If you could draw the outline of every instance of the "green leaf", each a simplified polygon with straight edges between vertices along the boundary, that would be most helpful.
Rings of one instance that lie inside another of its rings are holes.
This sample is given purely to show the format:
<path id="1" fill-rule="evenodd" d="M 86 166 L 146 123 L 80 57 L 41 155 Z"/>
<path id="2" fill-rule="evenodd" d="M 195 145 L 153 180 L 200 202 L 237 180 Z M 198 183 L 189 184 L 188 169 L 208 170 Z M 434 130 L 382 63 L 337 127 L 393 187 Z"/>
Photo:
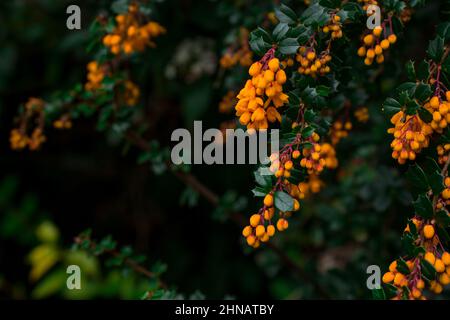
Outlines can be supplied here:
<path id="1" fill-rule="evenodd" d="M 430 73 L 430 66 L 428 61 L 422 60 L 417 67 L 416 71 L 417 77 L 420 80 L 425 80 L 425 82 L 428 78 Z"/>
<path id="2" fill-rule="evenodd" d="M 409 220 L 408 223 L 409 228 L 411 235 L 412 233 L 415 237 L 417 234 L 417 229 L 416 225 L 411 221 L 413 220 Z"/>
<path id="3" fill-rule="evenodd" d="M 413 205 L 417 214 L 422 217 L 426 219 L 432 218 L 433 214 L 433 209 L 432 204 L 428 197 L 424 194 L 420 194 L 417 199 L 417 200 L 413 202 Z"/>
<path id="4" fill-rule="evenodd" d="M 442 68 L 443 72 L 447 74 L 448 75 L 450 75 L 450 57 L 447 56 L 443 62 L 442 64 Z"/>
<path id="5" fill-rule="evenodd" d="M 415 237 L 413 234 L 409 233 L 404 233 L 402 237 L 402 246 L 404 250 L 408 256 L 412 256 L 414 253 L 416 247 L 414 243 L 415 239 Z"/>
<path id="6" fill-rule="evenodd" d="M 283 23 L 291 24 L 295 23 L 298 19 L 298 18 L 296 14 L 292 9 L 287 6 L 281 3 L 280 7 L 276 8 L 275 9 L 275 14 L 278 20 Z"/>
<path id="7" fill-rule="evenodd" d="M 304 113 L 304 118 L 306 122 L 310 122 L 314 121 L 315 117 L 316 119 L 316 114 L 313 110 L 309 109 Z"/>
<path id="8" fill-rule="evenodd" d="M 264 29 L 260 27 L 257 28 L 257 29 L 252 32 L 255 36 L 263 38 L 264 41 L 268 43 L 271 43 L 273 40 L 270 34 Z"/>
<path id="9" fill-rule="evenodd" d="M 401 106 L 399 102 L 396 100 L 392 98 L 387 98 L 384 103 L 383 106 L 383 112 L 387 114 L 388 116 L 392 116 L 393 115 L 401 110 Z"/>
<path id="10" fill-rule="evenodd" d="M 397 260 L 397 270 L 403 274 L 406 275 L 410 273 L 410 271 L 405 261 L 401 258 L 400 258 L 398 259 Z"/>
<path id="11" fill-rule="evenodd" d="M 128 0 L 117 0 L 112 3 L 111 8 L 112 11 L 117 14 L 120 14 L 128 11 Z"/>
<path id="12" fill-rule="evenodd" d="M 404 83 L 403 83 L 399 86 L 396 88 L 396 92 L 400 93 L 398 94 L 400 95 L 403 93 L 406 97 L 411 98 L 413 97 L 416 87 L 416 83 L 414 82 L 406 82 Z M 405 102 L 400 101 L 401 104 L 404 104 Z"/>
<path id="13" fill-rule="evenodd" d="M 411 81 L 415 81 L 416 79 L 416 75 L 414 66 L 414 62 L 410 60 L 406 64 L 406 70 L 408 78 Z"/>
<path id="14" fill-rule="evenodd" d="M 390 284 L 385 284 L 384 287 L 386 290 L 385 289 L 386 297 L 389 299 L 396 296 L 398 288 Z"/>
<path id="15" fill-rule="evenodd" d="M 406 114 L 409 115 L 413 115 L 417 114 L 418 111 L 421 107 L 416 100 L 410 100 L 406 105 Z"/>
<path id="16" fill-rule="evenodd" d="M 430 41 L 427 52 L 431 59 L 435 61 L 436 63 L 440 63 L 444 50 L 444 40 L 442 37 L 438 36 L 433 40 Z"/>
<path id="17" fill-rule="evenodd" d="M 251 49 L 258 55 L 262 56 L 271 48 L 272 44 L 271 45 L 270 35 L 268 35 L 266 31 L 260 28 L 257 29 L 250 33 L 249 42 Z"/>
<path id="18" fill-rule="evenodd" d="M 443 182 L 444 178 L 439 171 L 436 171 L 430 175 L 428 175 L 428 180 L 434 195 L 438 195 L 443 191 L 445 187 Z"/>
<path id="19" fill-rule="evenodd" d="M 258 186 L 253 189 L 252 190 L 253 195 L 256 197 L 266 197 L 264 196 L 268 193 L 266 189 L 262 187 Z"/>
<path id="20" fill-rule="evenodd" d="M 326 24 L 327 23 L 329 19 L 329 15 L 326 13 L 325 8 L 321 6 L 317 3 L 315 3 L 307 8 L 303 13 L 301 17 L 301 19 L 306 26 L 322 26 Z"/>
<path id="21" fill-rule="evenodd" d="M 422 169 L 421 167 L 416 164 L 415 164 L 411 166 L 410 166 L 406 174 L 406 177 L 408 181 L 417 192 L 418 193 L 422 193 L 428 191 L 429 187 L 429 184 L 425 173 Z"/>
<path id="22" fill-rule="evenodd" d="M 277 209 L 283 212 L 285 212 L 292 211 L 294 206 L 294 199 L 288 194 L 282 191 L 276 191 L 274 195 L 274 204 Z"/>
<path id="23" fill-rule="evenodd" d="M 422 107 L 421 106 L 418 110 L 419 117 L 425 122 L 428 123 L 432 121 L 432 115 L 429 111 Z"/>
<path id="24" fill-rule="evenodd" d="M 439 24 L 436 29 L 437 31 L 437 35 L 438 35 L 444 39 L 446 41 L 450 40 L 450 22 L 446 22 Z"/>
<path id="25" fill-rule="evenodd" d="M 442 226 L 434 226 L 436 227 L 436 231 L 441 242 L 442 242 L 444 246 L 447 246 L 450 241 L 450 236 L 446 230 L 447 229 L 440 227 Z"/>
<path id="26" fill-rule="evenodd" d="M 319 96 L 327 97 L 330 93 L 331 92 L 331 88 L 323 85 L 318 85 L 316 88 L 316 90 Z"/>
<path id="27" fill-rule="evenodd" d="M 351 20 L 351 21 L 355 21 L 365 14 L 365 13 L 362 8 L 362 7 L 355 3 L 351 2 L 344 3 L 341 9 L 340 12 L 344 11 L 346 14 L 347 18 Z"/>
<path id="28" fill-rule="evenodd" d="M 429 157 L 426 157 L 424 161 L 422 163 L 422 167 L 424 171 L 427 175 L 431 175 L 433 173 L 437 171 L 439 172 L 441 170 L 440 167 L 433 158 Z"/>
<path id="29" fill-rule="evenodd" d="M 309 86 L 303 90 L 301 96 L 304 101 L 311 106 L 317 108 L 322 108 L 326 106 L 326 101 L 323 97 L 319 95 L 319 93 L 315 87 L 311 87 Z"/>
<path id="30" fill-rule="evenodd" d="M 320 0 L 319 3 L 322 6 L 332 9 L 338 8 L 340 6 L 341 2 L 340 0 Z"/>
<path id="31" fill-rule="evenodd" d="M 444 228 L 450 227 L 450 217 L 445 210 L 441 210 L 436 213 L 436 218 L 438 222 L 441 226 L 446 227 Z"/>
<path id="32" fill-rule="evenodd" d="M 272 185 L 272 176 L 273 176 L 268 169 L 269 168 L 263 167 L 259 167 L 254 173 L 255 180 L 257 184 L 263 187 L 267 187 Z"/>
<path id="33" fill-rule="evenodd" d="M 436 273 L 436 271 L 434 267 L 427 261 L 423 259 L 422 258 L 421 264 L 421 268 L 422 274 L 426 279 L 431 280 L 435 279 Z"/>
<path id="34" fill-rule="evenodd" d="M 298 38 L 297 39 L 300 45 L 302 45 L 306 43 L 309 39 L 313 32 L 310 27 L 309 29 L 303 25 L 299 25 L 298 27 L 292 28 L 287 32 L 286 37 Z"/>
<path id="35" fill-rule="evenodd" d="M 289 31 L 289 27 L 288 24 L 284 23 L 279 23 L 275 28 L 272 33 L 273 36 L 276 41 L 279 41 L 284 38 L 288 31 Z"/>
<path id="36" fill-rule="evenodd" d="M 280 53 L 288 55 L 291 54 L 295 54 L 297 51 L 299 47 L 299 44 L 297 39 L 295 38 L 284 38 L 279 44 L 279 49 Z"/>
<path id="37" fill-rule="evenodd" d="M 429 84 L 421 83 L 419 83 L 416 88 L 414 96 L 420 101 L 418 102 L 423 102 L 429 98 L 431 96 L 432 92 L 431 88 Z"/>
<path id="38" fill-rule="evenodd" d="M 313 127 L 312 126 L 308 126 L 303 129 L 301 134 L 303 138 L 307 138 L 311 136 L 314 132 L 315 131 Z"/>
<path id="39" fill-rule="evenodd" d="M 384 288 L 379 288 L 381 289 L 375 289 L 371 290 L 373 299 L 376 300 L 386 300 L 386 295 L 383 289 Z"/>

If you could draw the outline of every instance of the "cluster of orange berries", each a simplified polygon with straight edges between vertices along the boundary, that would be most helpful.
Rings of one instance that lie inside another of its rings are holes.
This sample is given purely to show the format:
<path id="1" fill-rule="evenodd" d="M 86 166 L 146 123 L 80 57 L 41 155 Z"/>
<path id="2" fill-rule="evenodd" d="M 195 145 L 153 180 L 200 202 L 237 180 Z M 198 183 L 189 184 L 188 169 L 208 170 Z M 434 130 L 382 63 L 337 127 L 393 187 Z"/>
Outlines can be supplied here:
<path id="1" fill-rule="evenodd" d="M 309 175 L 309 176 L 307 181 L 299 182 L 298 186 L 300 193 L 300 199 L 302 199 L 306 197 L 310 194 L 314 194 L 320 192 L 321 189 L 324 183 L 323 183 L 317 175 L 313 174 Z"/>
<path id="2" fill-rule="evenodd" d="M 294 60 L 291 58 L 289 57 L 284 60 L 282 61 L 281 62 L 283 68 L 292 67 L 294 64 Z"/>
<path id="3" fill-rule="evenodd" d="M 219 112 L 222 113 L 229 113 L 233 108 L 236 104 L 237 100 L 236 99 L 236 93 L 233 91 L 231 90 L 227 92 L 227 93 L 222 99 L 219 104 Z"/>
<path id="4" fill-rule="evenodd" d="M 437 146 L 438 162 L 441 165 L 446 163 L 448 159 L 448 154 L 450 150 L 450 144 L 446 143 L 447 144 L 439 145 Z"/>
<path id="5" fill-rule="evenodd" d="M 42 99 L 30 97 L 25 106 L 25 112 L 21 120 L 19 128 L 12 129 L 10 135 L 10 144 L 11 148 L 15 150 L 19 150 L 23 149 L 27 147 L 31 150 L 36 150 L 45 142 L 46 138 L 43 133 L 43 110 L 45 106 L 45 102 Z M 27 135 L 27 122 L 34 119 L 36 116 L 37 118 L 35 120 L 40 124 L 32 130 L 31 135 Z"/>
<path id="6" fill-rule="evenodd" d="M 445 202 L 446 205 L 450 204 L 450 177 L 446 177 L 444 180 L 445 189 L 441 192 L 441 196 Z M 440 209 L 444 206 L 440 201 L 437 205 L 437 208 Z"/>
<path id="7" fill-rule="evenodd" d="M 295 150 L 291 153 L 290 158 L 280 159 L 279 154 L 275 153 L 270 156 L 271 166 L 270 164 L 269 170 L 278 178 L 285 178 L 283 185 L 286 190 L 289 190 L 290 195 L 295 199 L 299 200 L 305 198 L 308 194 L 313 193 L 318 193 L 322 187 L 323 183 L 316 174 L 310 174 L 307 180 L 301 182 L 297 185 L 291 183 L 287 180 L 291 175 L 291 171 L 294 167 L 294 160 L 299 158 L 301 156 L 301 152 L 299 150 Z"/>
<path id="8" fill-rule="evenodd" d="M 357 120 L 362 123 L 366 123 L 369 119 L 369 112 L 367 107 L 361 107 L 356 110 L 355 109 L 354 115 Z"/>
<path id="9" fill-rule="evenodd" d="M 384 283 L 393 284 L 397 289 L 397 296 L 392 299 L 398 299 L 403 296 L 404 288 L 408 287 L 408 299 L 419 299 L 424 300 L 423 290 L 425 289 L 426 283 L 422 278 L 420 267 L 420 261 L 423 259 L 433 266 L 437 273 L 435 279 L 429 281 L 428 286 L 429 290 L 437 294 L 441 293 L 444 286 L 450 284 L 450 254 L 444 250 L 441 254 L 435 249 L 439 241 L 434 228 L 432 224 L 425 223 L 419 219 L 413 218 L 411 221 L 416 227 L 420 235 L 423 240 L 423 244 L 426 248 L 426 252 L 415 258 L 405 261 L 410 273 L 406 275 L 398 271 L 398 261 L 393 261 L 389 267 L 389 271 L 384 274 L 382 280 Z M 410 232 L 409 225 L 405 228 L 405 232 Z"/>
<path id="10" fill-rule="evenodd" d="M 394 139 L 391 144 L 393 150 L 392 157 L 397 160 L 399 164 L 404 164 L 408 159 L 413 161 L 416 157 L 416 154 L 420 152 L 422 148 L 428 147 L 429 143 L 429 138 L 433 131 L 430 125 L 421 120 L 418 115 L 407 115 L 402 111 L 400 111 L 391 117 L 391 123 L 396 127 L 389 128 L 387 132 L 393 135 Z"/>
<path id="11" fill-rule="evenodd" d="M 271 164 L 269 168 L 270 171 L 278 178 L 283 177 L 288 179 L 291 175 L 291 170 L 293 169 L 294 165 L 293 161 L 291 159 L 284 161 L 283 160 L 279 158 L 279 154 L 277 153 L 273 153 L 270 157 Z M 294 150 L 292 157 L 294 159 L 298 158 L 300 154 L 298 150 Z"/>
<path id="12" fill-rule="evenodd" d="M 139 100 L 140 94 L 140 90 L 138 86 L 130 80 L 126 80 L 124 83 L 124 88 L 123 99 L 126 105 L 129 106 L 133 106 L 137 104 Z"/>
<path id="13" fill-rule="evenodd" d="M 331 38 L 334 39 L 342 38 L 343 34 L 341 27 L 342 27 L 341 20 L 340 16 L 334 14 L 329 22 L 329 23 L 322 28 L 322 31 L 327 34 L 331 31 Z"/>
<path id="14" fill-rule="evenodd" d="M 286 219 L 286 213 L 279 212 L 280 216 L 276 223 L 276 227 L 271 223 L 275 213 L 274 202 L 274 197 L 272 193 L 268 193 L 263 200 L 264 206 L 258 214 L 253 214 L 250 218 L 248 226 L 244 227 L 242 234 L 246 239 L 248 245 L 254 248 L 258 248 L 260 244 L 268 241 L 275 233 L 276 229 L 281 232 L 287 229 L 289 225 L 288 221 Z M 300 206 L 298 200 L 294 199 L 294 211 L 299 210 Z"/>
<path id="15" fill-rule="evenodd" d="M 100 89 L 102 86 L 102 82 L 105 76 L 105 72 L 104 67 L 99 65 L 100 64 L 96 61 L 92 61 L 88 63 L 87 68 L 88 73 L 87 76 L 87 82 L 85 85 L 85 89 L 88 91 L 92 91 Z"/>
<path id="16" fill-rule="evenodd" d="M 234 52 L 232 48 L 228 49 L 225 54 L 221 57 L 220 62 L 221 67 L 225 69 L 230 68 L 239 63 L 242 66 L 247 67 L 251 65 L 253 57 L 253 53 L 250 49 L 248 40 L 249 36 L 249 31 L 245 28 L 240 28 L 240 48 Z"/>
<path id="17" fill-rule="evenodd" d="M 397 39 L 396 35 L 392 33 L 386 38 L 380 41 L 380 38 L 383 32 L 383 28 L 380 26 L 378 26 L 373 29 L 372 34 L 367 34 L 363 39 L 363 46 L 360 47 L 357 52 L 360 57 L 365 57 L 364 62 L 367 65 L 371 65 L 374 60 L 379 64 L 384 63 L 384 58 L 383 51 L 389 49 L 390 45 L 395 43 Z"/>
<path id="18" fill-rule="evenodd" d="M 61 118 L 54 121 L 53 123 L 53 127 L 56 129 L 70 129 L 72 126 L 72 122 L 69 117 L 61 117 Z"/>
<path id="19" fill-rule="evenodd" d="M 450 121 L 450 91 L 446 91 L 446 101 L 442 101 L 438 95 L 433 96 L 423 107 L 428 110 L 432 115 L 433 119 L 430 124 L 433 130 L 439 133 L 442 133 L 442 130 L 447 127 L 447 126 Z"/>
<path id="20" fill-rule="evenodd" d="M 110 49 L 111 53 L 118 55 L 121 51 L 126 54 L 130 54 L 134 52 L 141 52 L 148 46 L 154 46 L 152 39 L 166 32 L 164 28 L 156 22 L 151 21 L 145 24 L 141 24 L 142 18 L 138 5 L 134 3 L 129 6 L 126 14 L 116 15 L 115 20 L 117 24 L 111 33 L 106 35 L 103 39 L 103 44 Z"/>
<path id="21" fill-rule="evenodd" d="M 303 167 L 307 169 L 308 174 L 319 174 L 326 168 L 333 169 L 337 167 L 338 161 L 336 157 L 336 153 L 334 148 L 331 144 L 327 143 L 316 143 L 320 138 L 315 132 L 312 137 L 312 146 L 303 148 L 302 153 L 303 157 L 300 162 L 301 167 Z"/>
<path id="22" fill-rule="evenodd" d="M 333 123 L 330 133 L 331 143 L 334 145 L 338 144 L 341 139 L 347 137 L 349 133 L 349 132 L 352 128 L 352 124 L 349 120 L 345 121 L 338 120 Z"/>
<path id="23" fill-rule="evenodd" d="M 318 75 L 324 75 L 330 72 L 330 68 L 327 64 L 332 58 L 328 51 L 324 51 L 319 55 L 316 54 L 315 49 L 311 47 L 301 46 L 297 52 L 296 59 L 300 64 L 298 70 L 299 74 L 310 75 L 315 78 Z"/>
<path id="24" fill-rule="evenodd" d="M 278 59 L 271 57 L 267 59 L 265 57 L 260 61 L 256 62 L 251 65 L 249 69 L 249 75 L 253 78 L 247 81 L 244 87 L 237 96 L 238 102 L 235 107 L 236 113 L 242 125 L 246 125 L 248 129 L 268 129 L 268 122 L 272 123 L 277 121 L 281 122 L 281 116 L 277 109 L 285 104 L 288 100 L 288 95 L 283 92 L 283 85 L 287 80 L 285 71 L 280 68 L 280 63 Z"/>
<path id="25" fill-rule="evenodd" d="M 390 284 L 394 285 L 397 289 L 397 295 L 392 299 L 399 299 L 402 295 L 404 287 L 409 287 L 409 280 L 407 276 L 397 270 L 398 264 L 397 260 L 394 260 L 389 266 L 389 271 L 384 274 L 382 278 L 383 283 Z M 423 297 L 421 291 L 425 286 L 424 280 L 420 278 L 415 280 L 413 286 L 412 290 L 410 290 L 410 294 L 409 298 L 419 299 L 419 298 Z M 409 271 L 412 272 L 414 268 L 415 264 L 414 259 L 405 261 Z"/>
<path id="26" fill-rule="evenodd" d="M 35 128 L 32 132 L 30 136 L 23 132 L 18 129 L 12 129 L 10 137 L 10 142 L 11 148 L 15 150 L 19 150 L 23 149 L 28 146 L 29 149 L 33 151 L 39 149 L 40 146 L 46 141 L 46 137 L 45 137 L 41 128 Z"/>

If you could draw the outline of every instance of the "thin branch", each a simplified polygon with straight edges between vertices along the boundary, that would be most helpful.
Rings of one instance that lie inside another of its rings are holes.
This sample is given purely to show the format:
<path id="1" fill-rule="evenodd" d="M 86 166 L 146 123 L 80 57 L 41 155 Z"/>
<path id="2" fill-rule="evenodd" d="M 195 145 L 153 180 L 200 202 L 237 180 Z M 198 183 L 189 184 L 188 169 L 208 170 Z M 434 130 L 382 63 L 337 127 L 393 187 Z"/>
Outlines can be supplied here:
<path id="1" fill-rule="evenodd" d="M 123 259 L 123 263 L 129 267 L 136 272 L 143 275 L 148 278 L 152 279 L 156 278 L 160 287 L 167 289 L 167 285 L 159 278 L 159 276 L 149 270 L 131 258 L 127 257 Z M 75 237 L 73 241 L 77 244 L 81 244 L 85 240 L 89 240 L 89 249 L 94 251 L 97 245 L 92 239 L 84 239 L 80 237 Z M 122 255 L 116 250 L 109 250 L 105 249 L 104 252 L 116 258 L 120 257 Z"/>
<path id="2" fill-rule="evenodd" d="M 208 202 L 214 206 L 219 205 L 219 196 L 212 191 L 195 177 L 192 173 L 187 173 L 175 170 L 173 166 L 169 163 L 167 164 L 171 171 L 178 179 L 196 191 L 205 198 Z M 296 264 L 293 260 L 274 244 L 269 242 L 267 245 L 280 259 L 304 281 L 310 283 L 323 298 L 329 297 L 323 288 L 317 283 L 313 281 L 308 277 L 303 268 Z M 151 149 L 150 145 L 140 136 L 133 131 L 128 131 L 125 136 L 129 142 L 133 144 L 142 150 L 146 151 L 150 151 Z M 241 214 L 235 212 L 231 212 L 230 217 L 234 222 L 241 226 L 244 226 L 246 221 Z"/>

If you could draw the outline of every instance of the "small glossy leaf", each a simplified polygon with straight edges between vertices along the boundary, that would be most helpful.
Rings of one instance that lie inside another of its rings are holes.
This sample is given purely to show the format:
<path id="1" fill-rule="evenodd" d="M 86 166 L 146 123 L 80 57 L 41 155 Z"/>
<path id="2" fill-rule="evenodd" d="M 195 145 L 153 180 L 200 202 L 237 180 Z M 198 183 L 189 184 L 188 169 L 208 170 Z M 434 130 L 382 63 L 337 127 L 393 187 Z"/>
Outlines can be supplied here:
<path id="1" fill-rule="evenodd" d="M 274 204 L 277 209 L 283 212 L 292 211 L 293 209 L 294 203 L 294 199 L 288 194 L 282 191 L 276 191 L 274 195 Z"/>

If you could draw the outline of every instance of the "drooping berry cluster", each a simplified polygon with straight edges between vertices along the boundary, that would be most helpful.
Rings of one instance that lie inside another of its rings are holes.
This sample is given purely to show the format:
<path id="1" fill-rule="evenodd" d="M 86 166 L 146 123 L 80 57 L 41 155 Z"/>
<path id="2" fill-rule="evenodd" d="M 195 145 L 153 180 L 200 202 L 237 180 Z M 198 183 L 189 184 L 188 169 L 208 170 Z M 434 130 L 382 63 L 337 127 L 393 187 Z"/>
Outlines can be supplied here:
<path id="1" fill-rule="evenodd" d="M 231 90 L 227 92 L 227 93 L 222 99 L 219 104 L 219 112 L 222 113 L 227 113 L 231 112 L 236 104 L 237 100 L 236 97 L 236 93 L 233 91 Z"/>
<path id="2" fill-rule="evenodd" d="M 405 298 L 412 299 L 426 299 L 423 292 L 426 289 L 437 294 L 441 293 L 444 287 L 450 283 L 450 254 L 443 249 L 432 221 L 424 220 L 415 216 L 411 221 L 418 234 L 418 240 L 420 245 L 424 248 L 424 252 L 413 258 L 406 260 L 396 260 L 391 263 L 389 267 L 389 271 L 384 274 L 382 280 L 384 283 L 393 285 L 396 288 L 397 292 L 393 299 L 401 299 Z M 422 270 L 424 260 L 431 265 L 436 272 L 434 278 L 428 279 L 424 276 Z M 409 223 L 405 230 L 406 233 L 411 233 Z M 404 268 L 399 268 L 401 263 Z"/>
<path id="3" fill-rule="evenodd" d="M 394 128 L 389 128 L 387 131 L 395 137 L 391 144 L 393 150 L 392 157 L 397 160 L 399 164 L 404 164 L 408 159 L 413 161 L 416 157 L 416 154 L 420 152 L 424 148 L 428 147 L 430 135 L 433 133 L 431 126 L 420 119 L 419 115 L 406 115 L 403 111 L 399 111 L 391 118 L 391 122 L 394 126 Z"/>
<path id="4" fill-rule="evenodd" d="M 337 39 L 342 38 L 343 34 L 342 29 L 341 19 L 339 15 L 334 14 L 328 23 L 328 24 L 323 27 L 322 30 L 325 33 L 330 33 L 331 31 L 331 38 L 333 39 Z"/>
<path id="5" fill-rule="evenodd" d="M 450 91 L 447 91 L 445 95 L 445 101 L 438 95 L 433 96 L 423 107 L 428 110 L 432 115 L 433 118 L 430 124 L 433 130 L 441 134 L 444 128 L 445 129 L 450 121 Z"/>
<path id="6" fill-rule="evenodd" d="M 371 33 L 364 36 L 363 39 L 363 46 L 360 47 L 357 52 L 360 57 L 364 57 L 364 63 L 368 66 L 372 64 L 374 60 L 379 64 L 384 63 L 384 56 L 383 52 L 387 50 L 390 46 L 390 45 L 395 43 L 397 39 L 396 35 L 392 33 L 387 36 L 386 33 L 386 27 L 378 26 L 373 29 Z M 384 32 L 384 39 L 380 38 Z"/>
<path id="7" fill-rule="evenodd" d="M 442 165 L 443 164 L 445 164 L 448 160 L 449 156 L 448 154 L 450 150 L 450 144 L 446 143 L 447 144 L 439 145 L 436 147 L 438 156 L 438 163 Z"/>
<path id="8" fill-rule="evenodd" d="M 350 120 L 346 120 L 344 121 L 340 120 L 336 120 L 333 124 L 330 131 L 330 135 L 331 143 L 334 145 L 338 144 L 341 139 L 347 137 L 349 133 L 349 132 L 352 128 L 352 124 Z"/>
<path id="9" fill-rule="evenodd" d="M 330 54 L 328 50 L 324 51 L 317 55 L 315 49 L 312 47 L 301 46 L 298 51 L 298 54 L 296 55 L 296 59 L 300 64 L 298 71 L 300 74 L 309 75 L 315 77 L 318 75 L 324 75 L 330 72 L 330 67 L 326 64 L 332 59 Z"/>
<path id="10" fill-rule="evenodd" d="M 249 44 L 249 33 L 248 29 L 244 28 L 240 28 L 238 46 L 234 45 L 228 47 L 226 51 L 223 55 L 220 60 L 220 64 L 222 68 L 227 69 L 232 67 L 239 63 L 242 66 L 247 67 L 251 65 L 253 57 L 253 53 L 250 49 Z"/>
<path id="11" fill-rule="evenodd" d="M 369 111 L 367 107 L 361 107 L 357 109 L 356 109 L 354 113 L 355 118 L 359 121 L 357 122 L 366 123 L 369 119 Z"/>
<path id="12" fill-rule="evenodd" d="M 327 143 L 318 143 L 320 138 L 315 132 L 310 141 L 311 143 L 310 147 L 305 147 L 302 151 L 303 157 L 300 162 L 300 166 L 306 168 L 309 174 L 319 174 L 326 168 L 333 169 L 337 167 L 338 161 L 336 157 L 336 153 L 334 148 L 331 144 Z"/>
<path id="13" fill-rule="evenodd" d="M 274 51 L 272 48 L 260 61 L 254 63 L 250 66 L 249 73 L 252 79 L 248 80 L 237 96 L 238 102 L 235 107 L 236 113 L 242 125 L 246 125 L 248 129 L 267 129 L 269 121 L 272 123 L 277 121 L 281 122 L 281 116 L 277 109 L 283 106 L 288 100 L 288 95 L 283 92 L 283 84 L 287 81 L 285 71 L 280 68 L 280 63 L 278 59 L 273 57 Z"/>
<path id="14" fill-rule="evenodd" d="M 124 102 L 127 106 L 133 106 L 137 104 L 139 100 L 140 94 L 140 90 L 138 86 L 136 84 L 129 80 L 125 80 L 123 86 L 123 93 L 122 98 Z"/>
<path id="15" fill-rule="evenodd" d="M 102 87 L 102 83 L 105 76 L 105 73 L 106 67 L 101 65 L 96 61 L 91 61 L 87 66 L 87 70 L 88 72 L 87 77 L 87 81 L 85 85 L 85 89 L 88 91 L 93 91 L 101 88 Z"/>
<path id="16" fill-rule="evenodd" d="M 126 54 L 130 54 L 134 52 L 141 52 L 148 46 L 154 46 L 153 38 L 165 33 L 165 28 L 156 22 L 150 21 L 145 23 L 141 22 L 146 18 L 141 14 L 138 4 L 134 3 L 129 6 L 127 13 L 118 15 L 115 17 L 116 26 L 111 33 L 107 34 L 103 39 L 103 44 L 109 48 L 110 52 L 116 55 L 122 52 Z"/>
<path id="17" fill-rule="evenodd" d="M 298 186 L 300 193 L 300 199 L 303 199 L 311 194 L 319 193 L 324 184 L 322 180 L 317 176 L 319 175 L 311 174 L 310 174 L 307 179 L 306 181 L 300 182 Z"/>
<path id="18" fill-rule="evenodd" d="M 43 132 L 45 118 L 44 113 L 45 102 L 42 99 L 30 97 L 25 106 L 25 111 L 19 119 L 19 126 L 11 130 L 10 137 L 10 144 L 12 149 L 17 150 L 23 149 L 27 147 L 31 150 L 38 150 L 41 145 L 45 142 L 46 138 Z"/>
<path id="19" fill-rule="evenodd" d="M 72 122 L 69 116 L 67 115 L 63 115 L 58 119 L 53 122 L 53 127 L 56 129 L 70 129 L 72 126 Z"/>

